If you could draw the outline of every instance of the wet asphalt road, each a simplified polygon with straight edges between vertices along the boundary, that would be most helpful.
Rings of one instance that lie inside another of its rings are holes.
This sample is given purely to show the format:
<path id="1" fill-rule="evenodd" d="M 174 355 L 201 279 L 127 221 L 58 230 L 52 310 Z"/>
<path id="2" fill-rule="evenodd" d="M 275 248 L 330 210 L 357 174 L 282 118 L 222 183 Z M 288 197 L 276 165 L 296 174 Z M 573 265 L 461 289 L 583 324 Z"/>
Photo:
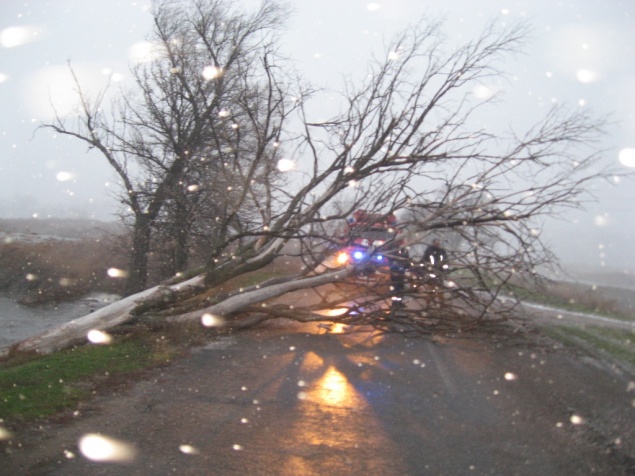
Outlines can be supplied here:
<path id="1" fill-rule="evenodd" d="M 214 340 L 114 398 L 101 397 L 71 424 L 43 428 L 41 445 L 0 456 L 0 465 L 13 474 L 150 475 L 468 475 L 483 474 L 512 475 L 633 474 L 632 452 L 635 423 L 635 387 L 632 376 L 621 375 L 592 361 L 552 349 L 549 345 L 527 345 L 522 343 L 490 344 L 472 340 L 411 339 L 398 335 L 379 335 L 369 332 L 339 333 L 312 326 L 254 330 Z M 120 462 L 93 462 L 83 455 L 77 444 L 85 434 L 97 434 L 114 439 L 126 449 Z"/>

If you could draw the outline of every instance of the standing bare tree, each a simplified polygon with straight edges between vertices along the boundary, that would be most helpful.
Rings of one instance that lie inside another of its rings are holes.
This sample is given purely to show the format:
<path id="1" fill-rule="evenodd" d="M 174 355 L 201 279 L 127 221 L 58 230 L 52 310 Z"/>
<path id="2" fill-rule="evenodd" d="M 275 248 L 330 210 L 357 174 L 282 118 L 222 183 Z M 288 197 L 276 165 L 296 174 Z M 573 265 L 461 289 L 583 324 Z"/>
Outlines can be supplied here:
<path id="1" fill-rule="evenodd" d="M 102 108 L 103 94 L 92 102 L 79 90 L 82 109 L 75 124 L 69 125 L 62 117 L 45 126 L 60 133 L 77 137 L 100 151 L 115 171 L 122 183 L 121 199 L 132 227 L 132 242 L 126 294 L 132 294 L 145 288 L 152 231 L 161 213 L 169 214 L 177 253 L 177 272 L 185 265 L 194 200 L 188 200 L 188 193 L 198 189 L 227 187 L 225 167 L 252 168 L 254 176 L 274 155 L 266 146 L 276 140 L 286 113 L 281 104 L 262 96 L 264 88 L 277 93 L 280 71 L 274 69 L 277 58 L 275 47 L 276 34 L 286 14 L 286 9 L 277 1 L 264 1 L 255 13 L 244 13 L 235 9 L 231 2 L 223 0 L 195 0 L 191 2 L 160 0 L 153 5 L 154 29 L 150 39 L 155 46 L 153 61 L 136 66 L 132 71 L 137 89 L 124 93 L 110 120 Z M 240 133 L 246 122 L 250 127 L 248 132 L 259 136 L 259 142 L 247 151 Z M 203 176 L 210 181 L 204 184 L 197 183 Z"/>
<path id="2" fill-rule="evenodd" d="M 229 321 L 239 311 L 252 311 L 248 324 L 273 316 L 285 316 L 300 320 L 324 320 L 320 309 L 342 308 L 342 312 L 328 319 L 350 323 L 363 322 L 383 326 L 394 322 L 382 307 L 386 295 L 362 290 L 357 298 L 350 293 L 320 291 L 322 284 L 346 281 L 358 269 L 353 265 L 342 268 L 325 266 L 324 255 L 335 238 L 325 231 L 359 208 L 381 215 L 401 214 L 404 231 L 399 238 L 405 247 L 418 242 L 417 234 L 452 232 L 462 237 L 461 249 L 453 256 L 456 275 L 450 287 L 457 305 L 449 309 L 413 309 L 411 314 L 399 317 L 399 323 L 420 331 L 441 325 L 464 329 L 487 319 L 508 317 L 498 297 L 513 276 L 535 278 L 539 266 L 554 259 L 540 239 L 541 219 L 579 205 L 589 182 L 608 175 L 598 168 L 600 156 L 593 143 L 602 133 L 604 121 L 579 110 L 556 106 L 523 134 L 499 134 L 482 128 L 474 117 L 478 110 L 503 106 L 472 94 L 475 87 L 501 75 L 502 60 L 520 50 L 529 35 L 524 23 L 504 28 L 487 27 L 477 39 L 456 47 L 443 34 L 441 24 L 424 22 L 400 34 L 370 66 L 370 72 L 360 84 L 350 80 L 344 89 L 341 113 L 327 121 L 315 122 L 309 117 L 305 103 L 307 96 L 298 93 L 290 104 L 290 87 L 270 76 L 276 68 L 264 68 L 268 76 L 256 87 L 256 103 L 245 99 L 244 118 L 251 127 L 248 141 L 255 141 L 256 158 L 266 165 L 254 169 L 255 162 L 227 161 L 227 183 L 236 179 L 242 186 L 223 205 L 222 231 L 201 273 L 186 281 L 149 291 L 112 312 L 104 311 L 111 323 L 130 315 L 161 315 L 176 321 L 204 320 L 217 315 Z M 301 256 L 304 267 L 299 274 L 281 277 L 242 289 L 238 294 L 192 301 L 191 297 L 231 278 L 268 266 L 277 257 L 295 252 Z M 24 342 L 21 348 L 50 348 L 79 335 L 82 326 Z M 291 291 L 315 287 L 318 300 L 253 307 Z M 295 134 L 278 119 L 293 110 L 299 110 L 301 129 Z M 288 170 L 289 180 L 286 184 L 265 179 L 277 162 L 279 170 Z M 250 220 L 238 215 L 247 203 Z M 86 327 L 100 321 L 99 316 L 84 320 Z M 409 215 L 400 213 L 414 206 L 421 211 Z M 278 144 L 287 151 L 281 164 Z M 443 323 L 430 318 L 445 312 Z M 222 153 L 224 160 L 238 148 Z M 263 129 L 261 111 L 267 111 Z M 262 109 L 252 106 L 265 102 Z"/>

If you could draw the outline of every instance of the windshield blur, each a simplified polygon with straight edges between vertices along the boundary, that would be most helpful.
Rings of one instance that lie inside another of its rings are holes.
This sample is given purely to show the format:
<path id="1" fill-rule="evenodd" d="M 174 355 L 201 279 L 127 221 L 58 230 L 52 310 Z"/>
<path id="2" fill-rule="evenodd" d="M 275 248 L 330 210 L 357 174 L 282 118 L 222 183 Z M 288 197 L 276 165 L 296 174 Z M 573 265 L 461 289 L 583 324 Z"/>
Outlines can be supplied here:
<path id="1" fill-rule="evenodd" d="M 60 0 L 53 2 L 0 1 L 0 174 L 0 464 L 11 474 L 289 474 L 633 474 L 635 467 L 635 188 L 632 184 L 635 161 L 635 2 L 584 0 L 553 2 L 362 0 L 142 0 L 138 1 Z"/>

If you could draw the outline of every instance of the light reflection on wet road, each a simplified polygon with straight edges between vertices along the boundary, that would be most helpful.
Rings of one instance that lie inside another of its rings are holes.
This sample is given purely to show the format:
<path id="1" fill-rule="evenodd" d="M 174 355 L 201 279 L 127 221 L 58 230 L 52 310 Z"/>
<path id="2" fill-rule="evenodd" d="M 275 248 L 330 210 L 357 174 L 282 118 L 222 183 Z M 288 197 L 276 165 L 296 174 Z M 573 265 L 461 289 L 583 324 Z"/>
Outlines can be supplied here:
<path id="1" fill-rule="evenodd" d="M 325 329 L 314 326 L 310 328 L 255 330 L 226 337 L 176 363 L 152 380 L 140 383 L 126 395 L 104 402 L 99 412 L 86 416 L 57 436 L 61 447 L 73 452 L 82 433 L 100 433 L 134 445 L 136 457 L 131 464 L 92 463 L 80 456 L 71 459 L 57 458 L 37 467 L 46 469 L 42 474 L 221 474 L 295 475 L 520 474 L 628 474 L 624 461 L 606 450 L 618 438 L 631 441 L 635 420 L 631 403 L 635 394 L 628 391 L 628 382 L 592 365 L 550 351 L 519 346 L 493 346 L 470 340 L 407 339 L 399 335 L 381 336 L 366 332 L 325 333 Z M 580 414 L 585 424 L 573 424 L 572 413 Z"/>

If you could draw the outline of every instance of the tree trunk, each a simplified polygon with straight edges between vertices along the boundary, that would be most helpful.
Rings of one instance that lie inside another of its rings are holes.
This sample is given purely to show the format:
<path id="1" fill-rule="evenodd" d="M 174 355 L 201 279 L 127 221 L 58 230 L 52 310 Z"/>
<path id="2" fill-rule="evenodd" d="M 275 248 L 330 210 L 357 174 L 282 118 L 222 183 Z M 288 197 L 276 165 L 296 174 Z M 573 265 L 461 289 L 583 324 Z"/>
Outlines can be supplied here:
<path id="1" fill-rule="evenodd" d="M 133 240 L 129 265 L 128 268 L 128 277 L 124 291 L 125 296 L 131 296 L 144 290 L 147 284 L 148 256 L 150 249 L 150 220 L 141 215 L 137 215 L 133 231 Z"/>
<path id="2" fill-rule="evenodd" d="M 288 278 L 292 280 L 256 289 L 252 291 L 232 296 L 222 301 L 207 308 L 184 314 L 167 318 L 171 322 L 194 322 L 201 319 L 203 315 L 208 314 L 221 317 L 229 315 L 249 306 L 275 298 L 287 293 L 301 289 L 305 289 L 323 285 L 344 279 L 353 273 L 355 267 L 350 267 L 319 275 L 298 279 Z"/>
<path id="3" fill-rule="evenodd" d="M 175 218 L 174 233 L 175 237 L 174 254 L 174 274 L 185 271 L 187 269 L 189 258 L 188 246 L 191 227 L 187 215 L 187 210 L 183 207 L 179 206 Z"/>
<path id="4" fill-rule="evenodd" d="M 14 344 L 7 348 L 0 350 L 0 357 L 19 352 L 28 352 L 49 353 L 63 349 L 77 343 L 86 342 L 88 332 L 92 330 L 103 331 L 124 323 L 137 317 L 131 313 L 138 305 L 149 299 L 157 299 L 159 293 L 183 292 L 184 288 L 200 286 L 204 280 L 202 275 L 172 286 L 158 286 L 130 296 L 90 314 Z M 299 289 L 314 287 L 343 279 L 352 273 L 353 267 L 316 276 L 300 279 L 288 278 L 291 280 L 233 296 L 205 309 L 169 318 L 170 322 L 200 322 L 204 314 L 211 314 L 221 317 L 228 316 L 256 303 L 265 301 Z"/>
<path id="5" fill-rule="evenodd" d="M 203 279 L 201 275 L 187 281 L 171 286 L 157 286 L 123 299 L 87 315 L 68 322 L 14 344 L 0 351 L 0 357 L 15 352 L 27 352 L 50 353 L 70 346 L 74 344 L 86 342 L 88 332 L 92 330 L 104 331 L 126 322 L 134 318 L 133 310 L 146 299 L 157 299 L 157 295 L 179 291 L 181 292 L 186 288 L 200 286 Z"/>
<path id="6" fill-rule="evenodd" d="M 68 322 L 60 326 L 14 344 L 0 352 L 0 357 L 15 352 L 26 352 L 49 353 L 65 348 L 77 343 L 86 342 L 88 332 L 94 329 L 103 330 L 111 328 L 132 318 L 130 311 L 136 307 L 137 301 L 153 294 L 158 288 L 152 288 L 141 293 L 130 296 L 87 315 Z"/>

